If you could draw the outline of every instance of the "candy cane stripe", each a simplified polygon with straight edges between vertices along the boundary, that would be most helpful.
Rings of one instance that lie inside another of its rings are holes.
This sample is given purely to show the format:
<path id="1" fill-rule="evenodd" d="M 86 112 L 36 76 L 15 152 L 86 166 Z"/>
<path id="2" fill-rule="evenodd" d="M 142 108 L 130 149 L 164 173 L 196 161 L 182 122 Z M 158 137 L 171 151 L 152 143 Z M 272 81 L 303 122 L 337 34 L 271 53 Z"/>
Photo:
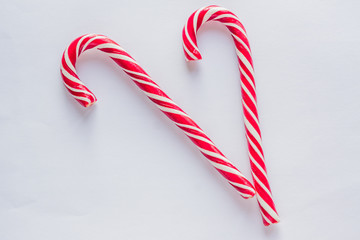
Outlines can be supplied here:
<path id="1" fill-rule="evenodd" d="M 147 85 L 151 86 L 155 88 L 159 88 L 159 86 L 158 86 L 153 83 L 139 79 L 138 79 L 134 77 L 130 76 L 131 79 L 136 82 Z"/>
<path id="2" fill-rule="evenodd" d="M 173 101 L 168 98 L 154 94 L 144 91 L 144 92 L 149 98 L 154 99 L 168 103 L 175 105 L 176 105 Z"/>
<path id="3" fill-rule="evenodd" d="M 154 85 L 158 85 L 156 83 L 152 82 L 151 78 L 147 75 L 145 74 L 133 71 L 132 71 L 128 69 L 123 68 L 123 72 L 124 71 L 127 73 L 136 75 L 149 79 L 151 83 L 156 84 Z"/>
<path id="4" fill-rule="evenodd" d="M 234 34 L 231 35 L 237 40 L 235 41 L 238 41 L 241 45 L 241 46 L 245 48 L 250 55 L 251 53 L 251 52 L 249 48 L 241 38 Z"/>
<path id="5" fill-rule="evenodd" d="M 255 91 L 255 89 L 256 89 L 254 84 L 253 82 L 243 69 L 242 69 L 240 65 L 239 64 L 239 69 L 241 73 L 242 74 L 249 84 L 250 85 L 251 85 L 253 91 Z"/>
<path id="6" fill-rule="evenodd" d="M 211 151 L 209 151 L 200 147 L 198 147 L 201 152 L 212 157 L 213 157 L 223 160 L 225 162 L 230 163 L 230 161 L 226 159 L 226 158 L 221 155 L 217 153 L 215 153 Z"/>
<path id="7" fill-rule="evenodd" d="M 248 142 L 249 142 L 249 144 L 252 148 L 262 160 L 264 160 L 263 156 L 259 149 L 258 148 L 249 137 L 248 134 L 246 134 Z"/>
<path id="8" fill-rule="evenodd" d="M 249 153 L 249 157 L 252 162 L 252 164 L 263 174 L 263 178 L 264 176 L 267 180 L 267 175 L 263 167 L 261 166 L 260 165 L 254 158 L 251 153 Z"/>
<path id="9" fill-rule="evenodd" d="M 263 200 L 261 196 L 258 194 L 256 194 L 258 200 L 261 206 L 266 210 L 265 212 L 269 214 L 274 220 L 279 221 L 280 221 L 280 220 L 276 211 L 269 206 L 267 202 Z"/>
<path id="10" fill-rule="evenodd" d="M 223 171 L 234 174 L 239 176 L 244 177 L 239 171 L 225 165 L 220 164 L 212 161 L 209 162 L 216 168 Z"/>
<path id="11" fill-rule="evenodd" d="M 233 27 L 240 31 L 247 39 L 247 35 L 244 29 L 240 26 L 236 24 L 227 22 L 223 24 L 229 27 Z M 231 17 L 238 21 L 238 19 L 233 16 Z"/>
<path id="12" fill-rule="evenodd" d="M 183 46 L 183 47 L 187 54 L 191 57 L 193 58 L 191 59 L 196 59 L 196 57 L 193 53 L 189 51 L 187 47 L 184 45 Z"/>
<path id="13" fill-rule="evenodd" d="M 91 36 L 91 34 L 87 34 L 80 38 L 76 46 L 76 56 L 78 59 L 80 51 L 80 47 L 84 39 Z"/>
<path id="14" fill-rule="evenodd" d="M 242 86 L 241 86 L 244 91 L 247 95 L 248 99 L 249 97 L 251 101 L 256 108 L 257 106 L 257 102 L 256 104 L 255 95 L 254 97 L 243 83 Z M 243 97 L 244 99 L 244 96 Z"/>
<path id="15" fill-rule="evenodd" d="M 237 184 L 239 183 L 229 181 L 230 184 L 238 187 L 246 189 L 250 191 L 253 191 L 253 189 L 249 188 L 250 187 L 241 184 Z"/>
<path id="16" fill-rule="evenodd" d="M 253 176 L 255 180 L 263 189 L 268 195 L 270 197 L 272 197 L 272 195 L 270 191 L 264 184 L 265 183 L 262 183 L 260 179 L 257 177 L 255 173 L 253 173 Z"/>
<path id="17" fill-rule="evenodd" d="M 200 129 L 197 127 L 191 125 L 183 124 L 175 122 L 175 123 L 178 127 L 182 127 L 198 131 L 199 132 L 204 134 L 204 132 Z"/>
<path id="18" fill-rule="evenodd" d="M 193 138 L 200 140 L 214 146 L 214 144 L 209 140 L 207 138 L 203 137 L 190 133 L 186 131 L 184 131 L 185 134 L 190 137 Z"/>
<path id="19" fill-rule="evenodd" d="M 125 52 L 125 50 L 119 46 L 113 43 L 104 43 L 106 44 L 101 44 L 96 47 L 96 48 L 100 50 L 101 49 L 108 48 L 114 50 L 119 50 Z"/>
<path id="20" fill-rule="evenodd" d="M 253 120 L 255 121 L 256 125 L 260 125 L 259 124 L 257 117 L 255 115 L 250 109 L 245 102 L 245 101 L 242 100 L 242 103 L 246 110 L 252 117 Z"/>
<path id="21" fill-rule="evenodd" d="M 91 38 L 86 42 L 82 48 L 82 52 L 86 51 L 89 44 L 97 39 L 104 39 L 105 37 L 106 36 L 98 35 L 96 36 Z"/>

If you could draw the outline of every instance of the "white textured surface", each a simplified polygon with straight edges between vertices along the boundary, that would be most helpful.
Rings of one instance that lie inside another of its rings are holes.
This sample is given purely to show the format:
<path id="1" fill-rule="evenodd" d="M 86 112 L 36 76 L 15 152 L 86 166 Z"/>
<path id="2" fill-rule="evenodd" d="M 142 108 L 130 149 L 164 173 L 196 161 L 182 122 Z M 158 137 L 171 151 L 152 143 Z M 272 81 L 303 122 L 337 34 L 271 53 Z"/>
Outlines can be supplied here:
<path id="1" fill-rule="evenodd" d="M 275 201 L 282 221 L 276 226 L 263 227 L 255 200 L 243 200 L 212 167 L 186 137 L 147 99 L 118 67 L 103 55 L 93 52 L 84 54 L 77 67 L 80 77 L 97 95 L 99 102 L 87 110 L 73 100 L 62 85 L 59 69 L 62 51 L 74 38 L 86 33 L 101 33 L 114 39 L 134 57 L 175 102 L 194 118 L 219 147 L 250 178 L 241 110 L 239 79 L 235 52 L 230 35 L 220 24 L 209 24 L 199 31 L 199 46 L 204 60 L 186 65 L 181 46 L 181 30 L 187 18 L 194 10 L 208 4 L 204 1 L 101 1 L 14 1 L 1 2 L 0 15 L 0 100 L 2 104 L 0 114 L 0 240 L 45 239 L 224 239 L 355 239 L 360 236 L 360 183 L 359 172 L 360 116 L 360 18 L 358 12 L 360 5 L 357 1 L 256 1 L 215 1 L 237 14 L 247 30 L 253 52 L 263 144 Z"/>

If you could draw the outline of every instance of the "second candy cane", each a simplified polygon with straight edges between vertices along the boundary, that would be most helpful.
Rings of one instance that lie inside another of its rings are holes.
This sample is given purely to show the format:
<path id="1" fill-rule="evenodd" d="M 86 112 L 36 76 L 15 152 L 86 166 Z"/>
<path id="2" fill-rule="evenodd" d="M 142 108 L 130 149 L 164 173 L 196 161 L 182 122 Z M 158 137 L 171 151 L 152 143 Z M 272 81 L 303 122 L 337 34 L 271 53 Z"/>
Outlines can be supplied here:
<path id="1" fill-rule="evenodd" d="M 262 146 L 261 135 L 259 124 L 256 98 L 253 66 L 250 47 L 245 29 L 235 14 L 228 10 L 214 5 L 202 8 L 194 12 L 189 18 L 183 30 L 183 46 L 186 60 L 190 61 L 202 59 L 197 46 L 196 34 L 198 30 L 205 22 L 216 21 L 225 25 L 231 33 L 236 47 L 237 58 L 238 57 L 241 82 L 242 103 L 243 107 L 244 119 L 252 174 L 256 191 L 256 195 L 260 208 L 264 224 L 268 225 L 279 222 L 279 217 L 276 210 L 269 184 L 267 174 Z"/>

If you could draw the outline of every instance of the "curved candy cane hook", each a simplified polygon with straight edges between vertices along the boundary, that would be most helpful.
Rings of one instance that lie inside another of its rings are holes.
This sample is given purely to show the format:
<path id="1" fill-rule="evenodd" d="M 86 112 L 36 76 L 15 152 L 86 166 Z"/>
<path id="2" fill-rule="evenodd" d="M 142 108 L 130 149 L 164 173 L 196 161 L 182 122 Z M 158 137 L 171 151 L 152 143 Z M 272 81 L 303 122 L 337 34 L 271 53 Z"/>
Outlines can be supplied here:
<path id="1" fill-rule="evenodd" d="M 231 33 L 236 47 L 236 51 L 239 63 L 239 69 L 241 73 L 241 83 L 242 101 L 246 134 L 248 145 L 248 149 L 252 173 L 257 199 L 260 206 L 263 221 L 266 226 L 279 222 L 279 217 L 275 208 L 271 191 L 269 185 L 262 147 L 258 116 L 253 69 L 253 65 L 249 43 L 245 29 L 235 14 L 224 8 L 214 5 L 202 8 L 194 12 L 189 18 L 183 30 L 183 46 L 186 60 L 191 61 L 201 59 L 201 55 L 198 49 L 197 44 L 196 34 L 199 28 L 205 23 L 211 21 L 218 21 L 225 25 Z"/>
<path id="2" fill-rule="evenodd" d="M 65 50 L 62 58 L 61 73 L 65 86 L 73 97 L 83 106 L 87 107 L 96 102 L 96 97 L 80 80 L 77 75 L 75 68 L 76 61 L 81 54 L 86 51 L 92 49 L 97 49 L 105 53 L 123 69 L 135 83 L 161 111 L 181 129 L 190 139 L 215 168 L 219 173 L 223 175 L 232 186 L 245 198 L 250 198 L 254 196 L 255 191 L 252 185 L 236 167 L 216 148 L 214 144 L 191 118 L 175 103 L 170 99 L 141 67 L 137 63 L 130 55 L 115 42 L 103 35 L 89 34 L 80 37 L 74 40 Z"/>

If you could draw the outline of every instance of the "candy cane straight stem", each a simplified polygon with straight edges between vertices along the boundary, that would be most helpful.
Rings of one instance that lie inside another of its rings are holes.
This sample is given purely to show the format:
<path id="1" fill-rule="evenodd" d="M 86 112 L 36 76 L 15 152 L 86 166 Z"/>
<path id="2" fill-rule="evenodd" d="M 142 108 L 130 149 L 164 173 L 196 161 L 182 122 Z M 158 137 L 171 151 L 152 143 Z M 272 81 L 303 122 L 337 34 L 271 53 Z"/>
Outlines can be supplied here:
<path id="1" fill-rule="evenodd" d="M 275 208 L 272 195 L 269 184 L 265 165 L 261 139 L 261 134 L 259 124 L 256 98 L 253 65 L 249 43 L 245 29 L 235 14 L 224 8 L 214 5 L 199 9 L 190 16 L 183 30 L 183 45 L 185 56 L 188 61 L 199 60 L 201 56 L 197 46 L 196 34 L 199 28 L 205 23 L 211 21 L 215 21 L 220 22 L 226 26 L 231 33 L 236 47 L 236 51 L 239 63 L 239 68 L 241 75 L 241 83 L 242 101 L 246 134 L 248 145 L 249 155 L 253 179 L 257 198 L 265 226 L 279 222 L 279 217 Z"/>
<path id="2" fill-rule="evenodd" d="M 213 143 L 193 120 L 176 104 L 172 101 L 126 51 L 115 42 L 103 35 L 89 34 L 80 37 L 73 41 L 65 50 L 62 58 L 61 69 L 61 73 L 65 86 L 73 97 L 83 106 L 87 107 L 96 102 L 96 97 L 80 80 L 76 72 L 75 66 L 79 56 L 84 52 L 91 49 L 97 49 L 106 54 L 122 68 L 123 70 L 160 110 L 182 130 L 190 139 L 215 168 L 219 173 L 223 175 L 232 186 L 245 198 L 249 198 L 254 197 L 255 191 L 252 185 L 236 167 L 217 149 Z"/>

